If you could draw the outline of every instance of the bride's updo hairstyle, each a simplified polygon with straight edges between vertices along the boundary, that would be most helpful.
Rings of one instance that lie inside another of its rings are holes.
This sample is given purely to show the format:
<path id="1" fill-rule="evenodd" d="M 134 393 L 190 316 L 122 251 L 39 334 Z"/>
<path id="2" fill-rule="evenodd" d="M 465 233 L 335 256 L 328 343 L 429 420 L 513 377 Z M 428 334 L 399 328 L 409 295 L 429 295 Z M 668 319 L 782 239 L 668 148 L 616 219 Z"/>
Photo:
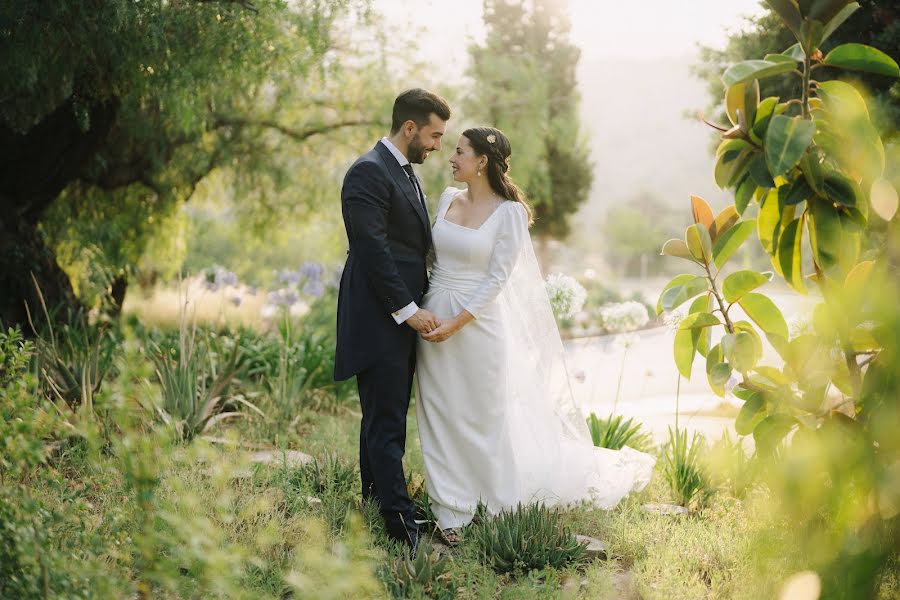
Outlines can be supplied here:
<path id="1" fill-rule="evenodd" d="M 508 200 L 521 203 L 525 208 L 529 218 L 529 223 L 533 223 L 533 212 L 523 193 L 508 175 L 511 146 L 509 140 L 500 130 L 490 127 L 476 127 L 465 130 L 462 135 L 467 138 L 477 156 L 486 156 L 488 160 L 486 171 L 489 183 L 493 191 L 499 196 Z"/>

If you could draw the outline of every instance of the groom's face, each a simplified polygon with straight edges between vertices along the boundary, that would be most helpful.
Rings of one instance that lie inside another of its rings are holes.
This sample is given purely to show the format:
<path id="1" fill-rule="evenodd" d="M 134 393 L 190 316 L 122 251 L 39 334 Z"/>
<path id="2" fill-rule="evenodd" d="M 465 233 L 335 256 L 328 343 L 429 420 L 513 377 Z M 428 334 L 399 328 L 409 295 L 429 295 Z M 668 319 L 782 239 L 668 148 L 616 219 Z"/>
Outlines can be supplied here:
<path id="1" fill-rule="evenodd" d="M 424 162 L 430 152 L 435 151 L 440 151 L 441 147 L 441 139 L 445 132 L 446 128 L 446 122 L 433 113 L 429 116 L 429 122 L 421 127 L 417 127 L 412 121 L 412 127 L 409 128 L 410 136 L 408 147 L 408 159 L 411 163 L 420 164 Z"/>

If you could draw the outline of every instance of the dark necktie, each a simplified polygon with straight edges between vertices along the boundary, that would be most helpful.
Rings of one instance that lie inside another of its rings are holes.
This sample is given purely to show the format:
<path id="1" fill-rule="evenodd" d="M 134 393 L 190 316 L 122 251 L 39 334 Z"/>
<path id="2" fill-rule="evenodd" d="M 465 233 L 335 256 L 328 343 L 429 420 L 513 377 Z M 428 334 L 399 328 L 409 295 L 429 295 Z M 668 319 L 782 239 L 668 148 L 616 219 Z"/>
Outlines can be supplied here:
<path id="1" fill-rule="evenodd" d="M 410 163 L 406 163 L 408 164 L 402 166 L 415 190 L 425 212 L 426 216 L 428 213 L 423 194 L 419 186 L 418 181 L 415 175 Z"/>

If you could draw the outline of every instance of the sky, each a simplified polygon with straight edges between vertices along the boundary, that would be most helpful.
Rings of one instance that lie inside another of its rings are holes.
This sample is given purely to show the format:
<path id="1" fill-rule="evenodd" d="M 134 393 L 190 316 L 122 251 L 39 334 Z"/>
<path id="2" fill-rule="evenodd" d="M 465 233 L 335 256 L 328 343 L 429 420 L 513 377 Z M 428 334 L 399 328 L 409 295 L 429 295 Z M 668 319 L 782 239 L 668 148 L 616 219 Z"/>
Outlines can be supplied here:
<path id="1" fill-rule="evenodd" d="M 727 33 L 740 25 L 742 16 L 762 13 L 758 0 L 639 0 L 569 0 L 572 25 L 571 40 L 581 48 L 584 59 L 631 58 L 651 59 L 694 54 L 697 43 L 715 46 L 723 46 Z M 417 38 L 420 42 L 420 58 L 443 68 L 448 76 L 461 75 L 467 58 L 466 48 L 470 40 L 483 40 L 484 31 L 481 21 L 483 0 L 374 0 L 374 6 L 390 23 L 412 32 L 418 31 Z"/>

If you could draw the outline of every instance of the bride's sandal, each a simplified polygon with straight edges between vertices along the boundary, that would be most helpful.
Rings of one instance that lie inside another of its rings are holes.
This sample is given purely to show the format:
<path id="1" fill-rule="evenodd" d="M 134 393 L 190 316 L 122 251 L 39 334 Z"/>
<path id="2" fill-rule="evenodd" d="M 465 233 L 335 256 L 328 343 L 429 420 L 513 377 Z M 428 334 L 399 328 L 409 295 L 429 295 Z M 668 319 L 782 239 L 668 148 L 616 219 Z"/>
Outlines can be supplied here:
<path id="1" fill-rule="evenodd" d="M 460 544 L 461 538 L 460 531 L 456 528 L 450 528 L 442 529 L 437 526 L 436 530 L 442 542 L 450 548 L 455 548 Z"/>

